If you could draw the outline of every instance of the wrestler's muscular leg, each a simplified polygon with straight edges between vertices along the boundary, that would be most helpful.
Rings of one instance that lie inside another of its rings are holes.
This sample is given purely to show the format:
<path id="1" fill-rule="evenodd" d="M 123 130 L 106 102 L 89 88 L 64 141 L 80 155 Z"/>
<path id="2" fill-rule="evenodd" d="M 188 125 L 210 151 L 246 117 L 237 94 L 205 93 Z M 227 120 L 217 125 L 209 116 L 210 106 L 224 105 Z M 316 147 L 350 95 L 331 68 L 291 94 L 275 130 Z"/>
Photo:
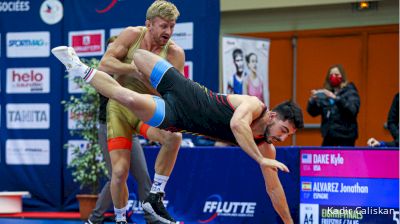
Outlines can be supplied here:
<path id="1" fill-rule="evenodd" d="M 113 199 L 114 207 L 119 209 L 124 207 L 127 205 L 128 195 L 128 190 L 126 182 L 128 177 L 128 173 L 130 165 L 130 151 L 125 149 L 118 149 L 110 151 L 110 155 L 112 166 L 112 170 L 111 183 L 110 187 L 112 199 Z"/>
<path id="2" fill-rule="evenodd" d="M 157 156 L 155 167 L 156 173 L 165 176 L 170 176 L 174 166 L 182 139 L 182 135 L 179 133 L 174 133 L 156 128 L 150 127 L 147 132 L 147 136 L 150 140 L 158 142 L 162 145 L 160 150 Z"/>
<path id="3" fill-rule="evenodd" d="M 151 72 L 152 72 L 154 67 L 159 60 L 164 60 L 159 56 L 148 51 L 140 49 L 138 49 L 134 52 L 133 59 L 134 63 L 145 78 L 150 79 Z"/>
<path id="4" fill-rule="evenodd" d="M 174 166 L 181 141 L 182 137 L 180 133 L 172 133 L 167 131 L 151 128 L 148 132 L 148 137 L 152 140 L 160 142 L 163 145 L 157 157 L 155 168 L 157 173 L 162 175 L 169 176 Z M 150 75 L 155 65 L 158 61 L 163 59 L 157 55 L 145 50 L 137 49 L 134 54 L 134 61 L 136 65 L 141 72 L 145 77 L 145 78 L 150 79 Z"/>
<path id="5" fill-rule="evenodd" d="M 150 120 L 153 116 L 156 106 L 152 96 L 147 94 L 141 94 L 125 88 L 107 74 L 101 71 L 97 71 L 94 77 L 89 83 L 101 94 L 105 96 L 118 102 L 128 108 L 141 120 L 146 122 Z"/>
<path id="6" fill-rule="evenodd" d="M 130 109 L 141 121 L 149 121 L 153 116 L 156 106 L 156 104 L 150 95 L 137 93 L 123 87 L 115 80 L 105 72 L 95 70 L 90 68 L 81 62 L 75 51 L 72 47 L 61 46 L 51 49 L 52 53 L 64 64 L 71 75 L 79 75 L 87 82 L 91 84 L 99 93 L 108 98 L 113 99 Z"/>

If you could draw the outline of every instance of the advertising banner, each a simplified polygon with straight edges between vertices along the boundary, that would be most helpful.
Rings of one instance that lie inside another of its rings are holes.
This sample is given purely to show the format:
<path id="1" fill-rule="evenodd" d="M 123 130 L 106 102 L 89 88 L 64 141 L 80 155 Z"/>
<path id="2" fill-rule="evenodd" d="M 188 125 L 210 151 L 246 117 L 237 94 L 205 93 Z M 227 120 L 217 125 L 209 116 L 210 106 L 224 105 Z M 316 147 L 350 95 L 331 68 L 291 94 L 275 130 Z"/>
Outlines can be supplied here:
<path id="1" fill-rule="evenodd" d="M 64 149 L 63 145 L 71 141 L 85 149 L 85 144 L 80 142 L 79 136 L 71 136 L 70 131 L 76 129 L 76 120 L 80 118 L 80 114 L 74 114 L 64 110 L 63 100 L 68 100 L 70 96 L 79 97 L 82 91 L 71 79 L 66 78 L 66 68 L 49 52 L 52 48 L 63 45 L 72 46 L 80 57 L 101 59 L 105 51 L 105 41 L 112 35 L 116 35 L 128 26 L 145 26 L 146 12 L 153 1 L 43 0 L 6 0 L 0 2 L 0 134 L 0 175 L 5 181 L 0 181 L 0 191 L 29 191 L 33 197 L 24 200 L 24 211 L 38 210 L 51 211 L 76 211 L 78 207 L 75 196 L 80 190 L 78 184 L 74 182 L 67 165 L 71 158 L 70 150 Z M 173 0 L 180 13 L 172 39 L 185 50 L 185 76 L 194 80 L 214 91 L 218 91 L 219 81 L 218 75 L 220 3 L 214 0 L 198 1 Z M 50 171 L 59 175 L 48 175 Z M 148 166 L 154 168 L 154 163 Z"/>

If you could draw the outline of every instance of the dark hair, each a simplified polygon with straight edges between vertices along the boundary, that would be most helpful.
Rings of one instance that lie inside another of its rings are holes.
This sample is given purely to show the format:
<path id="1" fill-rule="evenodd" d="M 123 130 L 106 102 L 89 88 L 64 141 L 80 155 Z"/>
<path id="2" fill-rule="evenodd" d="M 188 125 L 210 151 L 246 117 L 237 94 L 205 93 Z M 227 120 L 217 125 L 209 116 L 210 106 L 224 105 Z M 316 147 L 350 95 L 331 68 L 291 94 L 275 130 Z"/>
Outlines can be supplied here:
<path id="1" fill-rule="evenodd" d="M 250 57 L 254 55 L 254 57 L 255 55 L 257 60 L 257 55 L 256 54 L 252 52 L 253 53 L 250 53 L 247 55 L 245 57 L 246 62 L 249 63 L 250 61 Z"/>
<path id="2" fill-rule="evenodd" d="M 244 56 L 243 55 L 243 51 L 241 49 L 237 48 L 235 49 L 234 49 L 232 54 L 233 58 L 234 61 L 236 57 L 238 55 Z"/>
<path id="3" fill-rule="evenodd" d="M 329 81 L 330 73 L 331 69 L 335 68 L 339 68 L 338 69 L 342 76 L 342 82 L 340 86 L 340 88 L 341 88 L 346 85 L 347 85 L 347 76 L 345 71 L 343 65 L 339 64 L 335 64 L 335 65 L 330 66 L 327 72 L 324 83 L 324 88 L 329 90 L 332 91 L 333 91 L 334 88 L 331 85 Z"/>
<path id="4" fill-rule="evenodd" d="M 303 116 L 302 110 L 301 109 L 297 104 L 290 100 L 291 101 L 285 101 L 281 103 L 271 110 L 277 113 L 280 120 L 285 121 L 287 120 L 294 125 L 296 129 L 300 129 L 304 127 Z"/>

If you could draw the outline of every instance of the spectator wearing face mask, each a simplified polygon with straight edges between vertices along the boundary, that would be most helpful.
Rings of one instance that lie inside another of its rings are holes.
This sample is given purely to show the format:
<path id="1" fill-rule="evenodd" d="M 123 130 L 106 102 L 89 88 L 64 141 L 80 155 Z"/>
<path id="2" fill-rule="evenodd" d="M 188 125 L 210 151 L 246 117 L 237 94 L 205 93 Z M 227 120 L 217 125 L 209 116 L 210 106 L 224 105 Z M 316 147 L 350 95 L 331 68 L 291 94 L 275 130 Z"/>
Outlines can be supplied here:
<path id="1" fill-rule="evenodd" d="M 311 96 L 309 99 L 307 109 L 308 113 L 313 117 L 321 115 L 321 132 L 323 139 L 322 146 L 354 146 L 355 142 L 358 137 L 358 130 L 357 117 L 360 106 L 360 100 L 358 92 L 354 84 L 350 82 L 348 82 L 347 77 L 342 65 L 333 65 L 328 70 L 324 84 L 324 88 L 320 89 L 313 89 L 311 92 Z"/>

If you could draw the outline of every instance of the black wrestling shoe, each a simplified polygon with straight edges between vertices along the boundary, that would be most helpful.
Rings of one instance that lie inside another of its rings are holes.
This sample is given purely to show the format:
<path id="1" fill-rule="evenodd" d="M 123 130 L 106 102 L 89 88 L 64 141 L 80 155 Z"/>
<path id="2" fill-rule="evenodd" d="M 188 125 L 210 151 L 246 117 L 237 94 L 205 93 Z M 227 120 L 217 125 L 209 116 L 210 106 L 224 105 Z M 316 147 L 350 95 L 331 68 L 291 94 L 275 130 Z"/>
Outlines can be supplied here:
<path id="1" fill-rule="evenodd" d="M 129 224 L 125 221 L 117 221 L 116 224 Z"/>
<path id="2" fill-rule="evenodd" d="M 160 192 L 156 193 L 150 193 L 149 195 L 142 204 L 142 207 L 145 211 L 149 213 L 159 221 L 162 223 L 169 224 L 175 224 L 176 221 L 171 217 L 164 206 L 163 202 L 163 198 L 164 194 Z"/>
<path id="3" fill-rule="evenodd" d="M 94 222 L 89 219 L 83 224 L 100 224 L 103 222 Z"/>

